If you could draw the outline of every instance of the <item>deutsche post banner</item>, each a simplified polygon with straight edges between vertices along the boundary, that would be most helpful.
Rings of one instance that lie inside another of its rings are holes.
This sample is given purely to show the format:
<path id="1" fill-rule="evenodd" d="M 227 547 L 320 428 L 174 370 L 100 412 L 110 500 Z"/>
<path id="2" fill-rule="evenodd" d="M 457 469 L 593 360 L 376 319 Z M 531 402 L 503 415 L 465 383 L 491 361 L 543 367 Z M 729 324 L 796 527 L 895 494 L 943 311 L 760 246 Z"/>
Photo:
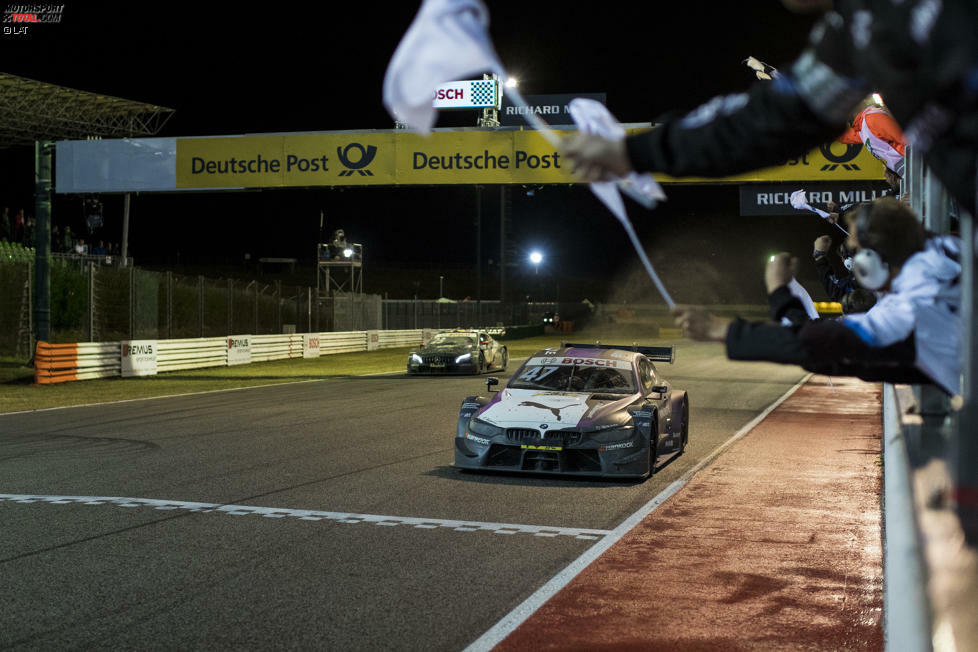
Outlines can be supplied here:
<path id="1" fill-rule="evenodd" d="M 193 190 L 333 186 L 477 184 L 578 184 L 560 152 L 535 131 L 514 129 L 460 129 L 435 131 L 427 137 L 405 130 L 362 131 L 164 139 L 132 139 L 58 142 L 57 193 Z M 863 146 L 831 143 L 774 167 L 722 178 L 656 176 L 661 183 L 839 182 L 883 180 L 883 167 Z M 562 137 L 570 136 L 574 130 L 560 130 Z"/>
<path id="2" fill-rule="evenodd" d="M 176 188 L 294 187 L 313 186 L 478 184 L 544 184 L 579 183 L 558 151 L 535 131 L 462 130 L 435 132 L 427 137 L 411 132 L 346 133 L 188 139 L 177 140 Z M 883 179 L 883 165 L 861 146 L 831 143 L 775 167 L 722 178 L 656 176 L 663 183 L 731 183 L 787 181 L 859 181 Z"/>

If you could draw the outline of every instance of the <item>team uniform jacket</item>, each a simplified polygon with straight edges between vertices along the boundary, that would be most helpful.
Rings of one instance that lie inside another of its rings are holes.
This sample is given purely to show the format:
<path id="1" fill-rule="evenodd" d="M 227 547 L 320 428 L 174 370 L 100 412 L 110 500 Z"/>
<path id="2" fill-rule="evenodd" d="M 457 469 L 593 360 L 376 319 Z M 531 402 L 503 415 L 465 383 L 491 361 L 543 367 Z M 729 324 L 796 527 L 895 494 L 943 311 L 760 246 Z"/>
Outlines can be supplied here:
<path id="1" fill-rule="evenodd" d="M 960 344 L 962 333 L 960 310 L 960 241 L 951 235 L 929 239 L 925 250 L 910 257 L 891 284 L 891 291 L 866 313 L 850 315 L 834 320 L 806 320 L 801 305 L 784 285 L 769 296 L 772 317 L 778 320 L 788 316 L 791 328 L 765 322 L 734 321 L 728 329 L 726 339 L 727 357 L 737 360 L 763 360 L 800 365 L 813 372 L 839 376 L 852 375 L 871 381 L 918 384 L 935 383 L 951 394 L 960 393 Z"/>
<path id="2" fill-rule="evenodd" d="M 687 115 L 626 139 L 627 152 L 636 172 L 664 172 L 674 176 L 722 176 L 779 163 L 839 137 L 845 130 L 848 115 L 870 92 L 879 91 L 908 142 L 919 152 L 958 203 L 975 215 L 976 156 L 978 152 L 978 22 L 978 3 L 973 0 L 838 0 L 835 10 L 825 14 L 812 30 L 808 45 L 798 59 L 770 82 L 757 82 L 748 93 L 717 97 Z"/>
<path id="3" fill-rule="evenodd" d="M 838 276 L 828 259 L 828 255 L 824 252 L 815 252 L 814 257 L 814 263 L 821 282 L 827 294 L 832 301 L 841 301 L 844 296 L 859 286 L 851 272 L 842 277 Z"/>

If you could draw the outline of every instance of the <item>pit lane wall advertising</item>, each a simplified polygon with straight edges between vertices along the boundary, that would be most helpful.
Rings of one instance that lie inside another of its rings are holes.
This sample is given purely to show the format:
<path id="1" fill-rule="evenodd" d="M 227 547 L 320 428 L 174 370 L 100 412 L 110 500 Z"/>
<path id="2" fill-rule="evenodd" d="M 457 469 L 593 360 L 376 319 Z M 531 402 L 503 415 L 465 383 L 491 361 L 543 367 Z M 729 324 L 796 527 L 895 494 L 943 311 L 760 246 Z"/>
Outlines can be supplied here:
<path id="1" fill-rule="evenodd" d="M 111 141 L 61 141 L 57 143 L 56 173 L 57 193 L 76 193 L 338 186 L 474 184 L 578 184 L 560 153 L 535 131 L 515 129 L 449 129 L 433 132 L 428 138 L 406 130 L 369 131 L 166 139 L 122 139 Z M 778 166 L 722 178 L 656 176 L 662 183 L 728 183 L 794 181 L 862 181 L 883 179 L 883 167 L 863 146 L 831 143 Z M 571 135 L 575 130 L 561 130 L 562 135 Z"/>

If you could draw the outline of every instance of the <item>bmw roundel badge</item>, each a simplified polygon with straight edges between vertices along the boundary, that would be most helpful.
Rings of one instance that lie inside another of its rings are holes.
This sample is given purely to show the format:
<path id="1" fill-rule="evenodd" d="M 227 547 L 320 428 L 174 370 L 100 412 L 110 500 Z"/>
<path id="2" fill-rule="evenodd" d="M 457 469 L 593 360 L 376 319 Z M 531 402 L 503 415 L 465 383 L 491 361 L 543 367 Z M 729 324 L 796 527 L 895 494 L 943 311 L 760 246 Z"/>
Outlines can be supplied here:
<path id="1" fill-rule="evenodd" d="M 540 428 L 544 430 L 545 430 L 549 427 L 548 424 L 547 424 L 543 423 L 545 424 L 540 424 Z"/>

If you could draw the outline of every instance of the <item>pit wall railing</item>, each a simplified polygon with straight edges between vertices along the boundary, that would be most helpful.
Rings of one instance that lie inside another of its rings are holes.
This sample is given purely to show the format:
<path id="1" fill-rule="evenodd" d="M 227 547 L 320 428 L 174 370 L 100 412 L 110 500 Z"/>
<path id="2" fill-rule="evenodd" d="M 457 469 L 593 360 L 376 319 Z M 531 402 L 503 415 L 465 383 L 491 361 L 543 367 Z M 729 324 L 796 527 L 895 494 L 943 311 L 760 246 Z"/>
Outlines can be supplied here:
<path id="1" fill-rule="evenodd" d="M 978 240 L 974 217 L 957 207 L 923 161 L 923 156 L 908 146 L 902 195 L 930 232 L 961 235 L 962 288 L 961 395 L 950 397 L 932 385 L 911 386 L 883 384 L 883 447 L 885 531 L 884 558 L 885 587 L 884 604 L 885 649 L 889 652 L 929 652 L 933 650 L 978 650 L 978 629 L 973 608 L 978 594 L 978 401 L 975 396 L 978 379 L 978 264 Z"/>
<path id="2" fill-rule="evenodd" d="M 236 365 L 264 361 L 293 358 L 315 358 L 325 355 L 414 346 L 430 339 L 437 330 L 431 329 L 381 330 L 269 335 L 239 335 L 223 337 L 161 340 L 127 340 L 111 342 L 87 342 L 64 344 L 37 343 L 35 359 L 35 383 L 48 384 L 100 378 L 156 375 L 164 372 Z"/>

